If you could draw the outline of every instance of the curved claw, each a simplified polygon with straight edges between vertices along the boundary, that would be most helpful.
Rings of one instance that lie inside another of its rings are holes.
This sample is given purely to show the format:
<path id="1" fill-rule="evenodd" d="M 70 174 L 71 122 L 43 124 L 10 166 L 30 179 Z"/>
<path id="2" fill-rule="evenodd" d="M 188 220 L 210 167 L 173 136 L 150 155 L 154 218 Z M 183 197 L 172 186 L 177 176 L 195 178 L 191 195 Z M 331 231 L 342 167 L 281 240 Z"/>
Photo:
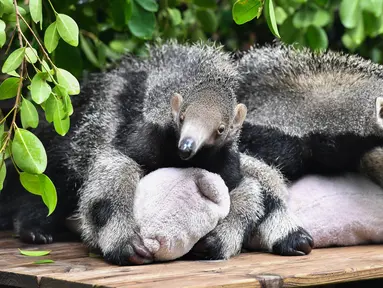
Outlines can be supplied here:
<path id="1" fill-rule="evenodd" d="M 273 245 L 272 249 L 272 253 L 284 256 L 301 256 L 309 254 L 314 246 L 314 242 L 312 238 L 308 232 L 304 228 L 299 227 L 299 229 L 294 231 L 290 233 L 284 238 Z"/>
<path id="2" fill-rule="evenodd" d="M 51 233 L 45 232 L 40 229 L 37 228 L 35 229 L 20 230 L 20 240 L 23 242 L 31 244 L 49 244 L 53 242 L 53 237 Z"/>
<path id="3" fill-rule="evenodd" d="M 134 239 L 131 243 L 125 243 L 121 244 L 116 247 L 111 251 L 104 254 L 105 260 L 110 263 L 122 266 L 131 265 L 140 265 L 152 263 L 154 261 L 153 256 L 147 249 L 143 244 L 141 240 Z"/>

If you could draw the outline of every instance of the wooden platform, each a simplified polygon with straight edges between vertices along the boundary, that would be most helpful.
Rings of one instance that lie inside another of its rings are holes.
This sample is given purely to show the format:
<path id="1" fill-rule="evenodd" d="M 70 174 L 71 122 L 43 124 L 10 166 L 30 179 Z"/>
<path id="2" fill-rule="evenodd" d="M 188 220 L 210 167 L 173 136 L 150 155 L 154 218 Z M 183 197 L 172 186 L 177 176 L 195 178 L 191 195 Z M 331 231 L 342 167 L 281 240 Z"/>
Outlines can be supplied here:
<path id="1" fill-rule="evenodd" d="M 167 288 L 176 287 L 289 287 L 315 285 L 344 282 L 383 277 L 383 246 L 366 246 L 342 248 L 320 249 L 314 250 L 311 255 L 302 257 L 284 257 L 261 253 L 246 253 L 227 261 L 201 261 L 197 262 L 177 261 L 171 263 L 142 266 L 119 267 L 106 264 L 102 259 L 90 257 L 86 248 L 80 243 L 57 243 L 49 245 L 26 245 L 11 237 L 10 233 L 0 233 L 0 287 L 8 287 L 4 285 L 29 288 L 42 287 L 46 288 L 79 287 L 163 287 Z M 18 248 L 31 250 L 35 249 L 52 251 L 49 255 L 41 257 L 28 257 L 20 254 Z M 38 259 L 50 259 L 56 262 L 48 264 L 31 264 Z"/>

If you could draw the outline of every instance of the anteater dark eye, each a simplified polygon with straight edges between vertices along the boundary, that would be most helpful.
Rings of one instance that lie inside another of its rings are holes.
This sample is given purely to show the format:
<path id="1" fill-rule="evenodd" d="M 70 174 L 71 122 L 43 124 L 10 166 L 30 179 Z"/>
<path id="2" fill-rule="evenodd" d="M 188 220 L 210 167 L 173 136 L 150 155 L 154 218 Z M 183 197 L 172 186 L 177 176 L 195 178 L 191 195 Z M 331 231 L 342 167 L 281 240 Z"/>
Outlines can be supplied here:
<path id="1" fill-rule="evenodd" d="M 218 129 L 217 131 L 220 136 L 225 130 L 225 126 L 223 125 L 221 125 Z"/>
<path id="2" fill-rule="evenodd" d="M 184 118 L 184 114 L 180 114 L 179 121 L 181 124 L 183 122 L 185 117 Z"/>

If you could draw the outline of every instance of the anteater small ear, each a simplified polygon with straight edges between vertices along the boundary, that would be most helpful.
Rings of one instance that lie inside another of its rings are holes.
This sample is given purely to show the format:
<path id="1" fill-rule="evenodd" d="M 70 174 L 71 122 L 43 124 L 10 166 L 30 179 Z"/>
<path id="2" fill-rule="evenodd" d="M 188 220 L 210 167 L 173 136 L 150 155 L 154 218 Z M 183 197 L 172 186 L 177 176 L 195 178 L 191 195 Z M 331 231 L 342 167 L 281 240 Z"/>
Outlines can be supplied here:
<path id="1" fill-rule="evenodd" d="M 377 123 L 383 130 L 383 97 L 378 97 L 377 96 L 375 106 L 376 104 L 375 110 L 376 108 L 376 115 Z"/>
<path id="2" fill-rule="evenodd" d="M 240 128 L 242 125 L 246 117 L 247 113 L 247 107 L 243 104 L 238 104 L 235 109 L 235 115 L 233 123 L 233 128 L 236 129 Z"/>
<path id="3" fill-rule="evenodd" d="M 171 104 L 172 114 L 175 120 L 178 117 L 180 110 L 183 99 L 181 95 L 175 92 L 171 98 Z"/>

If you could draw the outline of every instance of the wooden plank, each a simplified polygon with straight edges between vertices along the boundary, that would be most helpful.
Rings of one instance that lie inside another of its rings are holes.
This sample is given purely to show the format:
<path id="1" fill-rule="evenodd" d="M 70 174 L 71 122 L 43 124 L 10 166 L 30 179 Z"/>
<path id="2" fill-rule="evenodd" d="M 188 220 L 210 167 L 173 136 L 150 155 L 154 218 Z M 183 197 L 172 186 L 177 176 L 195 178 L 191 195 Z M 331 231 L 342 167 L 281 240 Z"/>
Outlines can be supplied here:
<path id="1" fill-rule="evenodd" d="M 383 246 L 377 245 L 322 249 L 315 249 L 310 255 L 301 257 L 285 257 L 273 255 L 266 253 L 244 253 L 227 261 L 176 261 L 165 263 L 140 266 L 121 267 L 107 264 L 102 259 L 90 257 L 86 247 L 80 243 L 56 243 L 49 245 L 26 245 L 0 232 L 0 285 L 11 285 L 17 287 L 39 287 L 46 288 L 51 287 L 64 288 L 68 287 L 83 288 L 92 286 L 121 288 L 126 287 L 161 287 L 165 288 L 180 287 L 291 287 L 315 285 L 379 278 L 383 277 Z M 17 248 L 27 249 L 52 250 L 51 254 L 43 257 L 27 257 L 20 254 Z M 31 263 L 38 259 L 53 259 L 55 263 L 39 265 Z"/>

